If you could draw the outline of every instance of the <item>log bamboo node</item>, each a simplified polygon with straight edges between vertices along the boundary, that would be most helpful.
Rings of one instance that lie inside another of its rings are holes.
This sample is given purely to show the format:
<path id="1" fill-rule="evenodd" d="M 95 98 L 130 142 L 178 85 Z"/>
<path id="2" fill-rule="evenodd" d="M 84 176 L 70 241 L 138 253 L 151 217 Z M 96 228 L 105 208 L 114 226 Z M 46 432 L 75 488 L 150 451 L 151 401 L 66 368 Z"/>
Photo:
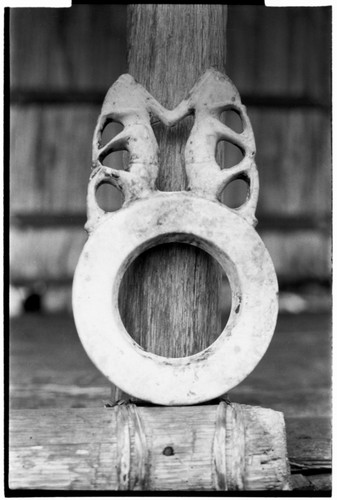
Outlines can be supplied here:
<path id="1" fill-rule="evenodd" d="M 166 491 L 170 490 L 197 491 L 219 491 L 288 490 L 290 486 L 284 417 L 282 413 L 269 409 L 222 402 L 218 405 L 181 406 L 177 407 L 117 405 L 112 408 L 62 409 L 45 410 L 37 414 L 35 410 L 27 410 L 23 416 L 19 411 L 14 411 L 10 429 L 11 440 L 9 477 L 11 489 L 53 489 L 123 491 Z"/>
<path id="2" fill-rule="evenodd" d="M 217 490 L 244 490 L 245 461 L 245 427 L 241 405 L 227 404 L 223 401 L 218 404 L 216 418 L 214 444 L 213 450 L 215 471 L 215 482 Z"/>
<path id="3" fill-rule="evenodd" d="M 141 420 L 137 408 L 134 404 L 119 405 L 116 415 L 117 457 L 117 490 L 147 490 L 147 471 L 148 455 L 146 438 Z M 133 454 L 131 459 L 131 448 L 133 448 Z"/>
<path id="4" fill-rule="evenodd" d="M 277 281 L 273 265 L 267 250 L 255 230 L 255 212 L 259 189 L 257 169 L 254 161 L 255 151 L 254 136 L 250 122 L 237 90 L 227 76 L 211 68 L 200 78 L 184 100 L 173 110 L 164 109 L 131 75 L 122 75 L 109 90 L 104 101 L 93 138 L 93 171 L 89 180 L 87 202 L 88 219 L 85 227 L 89 234 L 75 273 L 73 288 L 73 307 L 76 326 L 81 340 L 89 356 L 99 369 L 117 386 L 130 395 L 156 404 L 169 405 L 190 405 L 216 398 L 241 382 L 255 367 L 265 353 L 273 334 L 277 316 Z M 199 247 L 214 257 L 227 273 L 232 293 L 232 307 L 227 325 L 217 340 L 209 347 L 195 355 L 178 358 L 167 358 L 144 351 L 128 334 L 121 320 L 118 308 L 118 295 L 120 283 L 127 268 L 134 259 L 148 248 L 167 242 L 182 242 Z M 188 183 L 187 191 L 161 192 L 155 188 L 158 169 L 158 147 L 151 125 L 157 119 L 171 127 L 189 114 L 194 114 L 194 123 L 185 148 L 185 164 Z M 108 214 L 97 205 L 96 190 L 103 183 L 111 183 L 124 193 L 124 204 L 119 211 Z M 249 187 L 248 199 L 237 209 L 228 208 L 219 201 L 220 193 L 227 184 L 238 178 L 244 179 Z M 217 142 L 225 140 L 238 146 L 243 151 L 243 159 L 235 166 L 221 170 L 215 159 Z M 103 165 L 104 158 L 111 152 L 124 149 L 129 152 L 129 163 L 126 170 L 116 170 Z M 229 108 L 238 113 L 243 125 L 243 133 L 237 133 L 220 121 L 221 113 Z M 123 131 L 102 147 L 101 142 L 103 129 L 111 121 L 120 122 L 124 127 Z"/>

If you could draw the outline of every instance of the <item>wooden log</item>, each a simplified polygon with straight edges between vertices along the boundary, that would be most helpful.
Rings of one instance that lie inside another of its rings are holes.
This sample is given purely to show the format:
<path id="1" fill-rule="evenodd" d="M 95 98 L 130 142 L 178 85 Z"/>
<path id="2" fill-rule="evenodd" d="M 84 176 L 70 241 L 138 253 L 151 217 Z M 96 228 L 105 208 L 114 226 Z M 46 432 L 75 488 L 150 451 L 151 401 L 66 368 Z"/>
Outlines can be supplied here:
<path id="1" fill-rule="evenodd" d="M 230 5 L 228 9 L 228 22 L 231 28 L 227 34 L 228 51 L 227 64 L 228 75 L 233 79 L 242 94 L 307 96 L 314 101 L 324 102 L 330 105 L 331 35 L 331 7 L 301 8 L 288 7 L 278 8 L 259 6 Z M 306 57 L 310 53 L 310 58 Z"/>
<path id="2" fill-rule="evenodd" d="M 118 405 L 110 409 L 81 410 L 15 411 L 11 414 L 9 442 L 10 449 L 9 466 L 9 487 L 14 490 L 19 489 L 126 490 L 147 490 L 156 491 L 179 490 L 201 491 L 226 490 L 259 490 L 288 489 L 288 467 L 286 457 L 285 431 L 283 415 L 272 410 L 222 402 L 218 405 L 209 405 L 190 407 L 136 407 L 132 405 Z"/>
<path id="3" fill-rule="evenodd" d="M 12 411 L 10 425 L 10 488 L 57 489 L 67 487 L 73 477 L 68 477 L 63 484 L 58 473 L 61 456 L 68 454 L 64 467 L 75 459 L 75 475 L 81 479 L 73 484 L 78 488 L 87 489 L 86 481 L 81 472 L 87 464 L 89 474 L 87 480 L 89 484 L 93 473 L 94 461 L 89 462 L 89 458 L 85 451 L 90 450 L 94 457 L 100 453 L 103 458 L 96 473 L 96 482 L 91 484 L 90 488 L 100 489 L 105 487 L 103 475 L 104 470 L 109 477 L 113 468 L 111 464 L 112 458 L 103 452 L 108 449 L 110 442 L 116 443 L 111 434 L 111 422 L 116 423 L 116 416 L 109 410 L 96 409 L 38 410 Z M 289 461 L 291 470 L 290 483 L 293 490 L 319 491 L 331 489 L 331 421 L 329 417 L 315 418 L 286 418 L 287 442 Z M 41 460 L 45 460 L 53 454 L 55 461 L 55 451 L 57 455 L 51 475 Z M 26 469 L 33 464 L 31 485 L 27 483 L 28 474 Z M 158 452 L 163 467 L 165 463 L 164 457 Z M 145 408 L 148 416 L 155 408 Z M 190 429 L 187 434 L 186 441 L 191 440 Z M 166 456 L 170 457 L 171 449 L 166 449 Z M 39 465 L 43 468 L 41 477 L 38 469 Z M 180 448 L 178 457 L 182 460 L 182 452 Z M 186 428 L 186 422 L 183 422 L 183 433 Z M 51 476 L 56 474 L 54 484 Z M 164 441 L 162 451 L 167 448 Z M 163 410 L 173 410 L 160 408 L 162 416 Z M 171 439 L 169 446 L 175 445 Z M 199 418 L 203 418 L 204 414 L 200 413 Z M 205 450 L 209 449 L 208 441 Z M 137 408 L 141 413 L 143 408 Z M 33 457 L 30 463 L 28 457 Z M 82 463 L 80 468 L 80 458 Z"/>
<path id="4" fill-rule="evenodd" d="M 70 8 L 47 9 L 41 8 L 34 8 L 10 9 L 11 60 L 11 87 L 37 90 L 39 89 L 58 90 L 100 90 L 104 92 L 111 83 L 126 68 L 126 9 L 124 5 L 74 5 Z"/>
<path id="5" fill-rule="evenodd" d="M 196 248 L 176 243 L 157 247 L 141 255 L 128 269 L 122 281 L 119 306 L 124 325 L 132 337 L 148 351 L 169 357 L 181 357 L 199 352 L 212 343 L 221 332 L 219 306 L 219 294 L 222 271 L 218 264 L 208 255 Z M 182 100 L 201 74 L 212 65 L 224 71 L 226 43 L 226 5 L 146 5 L 138 4 L 128 6 L 129 67 L 128 72 L 138 81 L 164 106 L 171 109 Z M 159 165 L 158 189 L 166 191 L 186 189 L 186 178 L 183 165 L 183 148 L 191 127 L 192 119 L 187 119 L 170 130 L 160 125 L 156 126 L 156 136 L 159 142 Z"/>

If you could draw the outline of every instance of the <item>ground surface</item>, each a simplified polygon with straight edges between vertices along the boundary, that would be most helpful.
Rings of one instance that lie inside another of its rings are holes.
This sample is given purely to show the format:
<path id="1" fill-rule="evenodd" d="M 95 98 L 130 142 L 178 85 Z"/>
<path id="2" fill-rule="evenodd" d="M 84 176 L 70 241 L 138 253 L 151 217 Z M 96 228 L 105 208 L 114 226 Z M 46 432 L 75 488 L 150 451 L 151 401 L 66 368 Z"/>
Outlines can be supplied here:
<path id="1" fill-rule="evenodd" d="M 110 384 L 90 361 L 80 342 L 71 316 L 57 316 L 28 314 L 11 320 L 9 369 L 10 379 L 10 409 L 72 408 L 103 407 L 104 403 L 110 399 Z M 230 399 L 235 402 L 267 407 L 282 411 L 287 419 L 302 418 L 306 426 L 310 419 L 311 426 L 322 426 L 322 417 L 326 423 L 330 422 L 331 410 L 331 320 L 329 314 L 310 314 L 292 315 L 280 315 L 274 337 L 266 354 L 255 370 L 229 394 Z M 315 472 L 315 476 L 297 475 L 298 489 L 326 489 L 329 485 L 326 474 L 319 475 Z M 329 439 L 329 424 L 324 439 Z M 293 443 L 288 443 L 288 449 L 294 449 Z"/>
<path id="2" fill-rule="evenodd" d="M 110 386 L 108 381 L 89 360 L 80 342 L 71 316 L 27 315 L 12 319 L 10 337 L 10 405 L 12 409 L 61 408 L 74 408 L 103 406 L 103 400 L 110 399 Z M 331 412 L 330 399 L 331 375 L 331 320 L 328 314 L 316 315 L 281 315 L 278 320 L 277 328 L 267 353 L 253 372 L 230 393 L 230 398 L 236 402 L 264 406 L 283 411 L 286 416 L 329 416 Z"/>

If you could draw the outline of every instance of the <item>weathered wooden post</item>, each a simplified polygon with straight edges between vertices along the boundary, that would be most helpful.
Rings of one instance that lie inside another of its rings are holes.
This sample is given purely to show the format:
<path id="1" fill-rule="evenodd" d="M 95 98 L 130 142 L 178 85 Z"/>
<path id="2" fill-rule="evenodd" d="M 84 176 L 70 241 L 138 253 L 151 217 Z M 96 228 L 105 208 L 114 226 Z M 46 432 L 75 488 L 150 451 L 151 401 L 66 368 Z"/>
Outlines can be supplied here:
<path id="1" fill-rule="evenodd" d="M 222 270 L 214 259 L 198 248 L 175 243 L 155 248 L 140 257 L 128 270 L 122 284 L 120 299 L 121 316 L 128 331 L 138 343 L 151 352 L 170 357 L 185 356 L 196 353 L 210 345 L 221 332 L 219 302 Z M 137 4 L 128 6 L 128 24 L 127 28 L 129 73 L 151 93 L 165 107 L 171 109 L 181 101 L 204 71 L 212 66 L 225 71 L 227 6 L 223 5 L 193 5 Z M 187 188 L 187 180 L 184 165 L 184 148 L 192 123 L 192 118 L 187 118 L 171 129 L 160 123 L 155 126 L 159 147 L 159 172 L 157 182 L 158 189 L 165 191 L 179 191 Z"/>

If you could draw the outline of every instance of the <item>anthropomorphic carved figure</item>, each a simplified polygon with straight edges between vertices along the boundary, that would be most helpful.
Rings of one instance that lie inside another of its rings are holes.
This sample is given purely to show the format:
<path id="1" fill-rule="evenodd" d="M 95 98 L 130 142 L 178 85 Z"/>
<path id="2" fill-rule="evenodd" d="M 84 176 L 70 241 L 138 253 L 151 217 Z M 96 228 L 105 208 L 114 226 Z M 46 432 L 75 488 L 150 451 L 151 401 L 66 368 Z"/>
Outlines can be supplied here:
<path id="1" fill-rule="evenodd" d="M 183 101 L 174 110 L 167 110 L 141 85 L 129 74 L 122 75 L 111 87 L 106 95 L 94 134 L 93 145 L 93 170 L 88 190 L 90 200 L 94 199 L 92 195 L 102 183 L 111 183 L 123 192 L 126 205 L 135 199 L 148 197 L 156 189 L 155 185 L 158 173 L 158 145 L 151 124 L 156 118 L 169 127 L 188 115 L 194 114 L 194 123 L 185 148 L 185 165 L 188 182 L 188 190 L 192 193 L 215 201 L 219 199 L 222 189 L 234 179 L 243 178 L 249 186 L 247 201 L 236 210 L 249 222 L 254 224 L 256 220 L 254 215 L 258 194 L 258 177 L 254 160 L 255 152 L 255 143 L 252 128 L 244 106 L 242 105 L 239 94 L 229 78 L 214 69 L 210 69 L 203 74 Z M 217 143 L 223 139 L 239 146 L 244 156 L 236 166 L 222 170 L 215 159 Z M 113 151 L 128 150 L 129 159 L 124 171 L 104 166 L 102 162 Z M 236 111 L 242 120 L 243 131 L 240 135 L 221 122 L 221 112 L 230 109 Z M 109 122 L 117 122 L 123 125 L 123 130 L 101 147 L 102 133 Z M 91 214 L 97 212 L 96 217 L 102 216 L 99 208 L 92 207 Z M 90 220 L 86 227 L 90 227 Z"/>
<path id="2" fill-rule="evenodd" d="M 151 118 L 156 117 L 166 125 L 171 126 L 181 118 L 181 114 L 175 110 L 171 111 L 166 109 L 150 95 L 144 87 L 137 83 L 131 75 L 125 74 L 120 77 L 112 86 L 106 95 L 94 134 L 93 147 L 93 168 L 101 167 L 105 157 L 115 151 L 126 150 L 130 153 L 126 172 L 114 169 L 105 169 L 106 174 L 111 176 L 115 185 L 122 189 L 126 186 L 126 191 L 132 196 L 142 196 L 155 189 L 155 183 L 158 173 L 158 145 L 151 124 Z M 104 146 L 100 146 L 102 133 L 106 125 L 113 121 L 123 125 L 124 129 Z"/>
<path id="3" fill-rule="evenodd" d="M 135 199 L 147 197 L 156 189 L 155 185 L 158 173 L 158 145 L 150 122 L 157 118 L 167 126 L 171 126 L 181 119 L 184 114 L 188 113 L 187 108 L 184 102 L 172 111 L 165 109 L 144 87 L 137 83 L 131 75 L 125 73 L 110 88 L 104 100 L 99 118 L 94 133 L 92 155 L 92 161 L 93 171 L 90 178 L 87 200 L 88 211 L 91 215 L 85 227 L 90 232 L 96 220 L 104 216 L 104 211 L 99 208 L 95 201 L 95 192 L 101 184 L 110 183 L 122 191 L 124 196 L 124 205 Z M 125 150 L 129 152 L 129 159 L 124 171 L 104 166 L 102 162 L 111 152 Z M 101 147 L 102 133 L 109 122 L 118 122 L 124 127 L 122 131 Z"/>
<path id="4" fill-rule="evenodd" d="M 189 93 L 188 100 L 189 111 L 194 110 L 195 119 L 194 124 L 186 144 L 185 153 L 185 164 L 187 176 L 189 180 L 189 190 L 211 199 L 218 199 L 225 186 L 235 179 L 242 178 L 249 184 L 250 192 L 247 200 L 249 204 L 256 203 L 258 192 L 258 181 L 254 159 L 255 155 L 255 143 L 253 131 L 245 108 L 242 104 L 238 91 L 228 77 L 211 68 L 202 76 Z M 220 140 L 225 140 L 239 147 L 243 154 L 242 160 L 235 166 L 221 170 L 215 158 L 217 145 Z M 238 113 L 242 121 L 243 129 L 242 133 L 237 133 L 221 121 L 221 113 L 227 110 L 233 110 Z M 241 208 L 244 216 L 245 207 Z"/>

